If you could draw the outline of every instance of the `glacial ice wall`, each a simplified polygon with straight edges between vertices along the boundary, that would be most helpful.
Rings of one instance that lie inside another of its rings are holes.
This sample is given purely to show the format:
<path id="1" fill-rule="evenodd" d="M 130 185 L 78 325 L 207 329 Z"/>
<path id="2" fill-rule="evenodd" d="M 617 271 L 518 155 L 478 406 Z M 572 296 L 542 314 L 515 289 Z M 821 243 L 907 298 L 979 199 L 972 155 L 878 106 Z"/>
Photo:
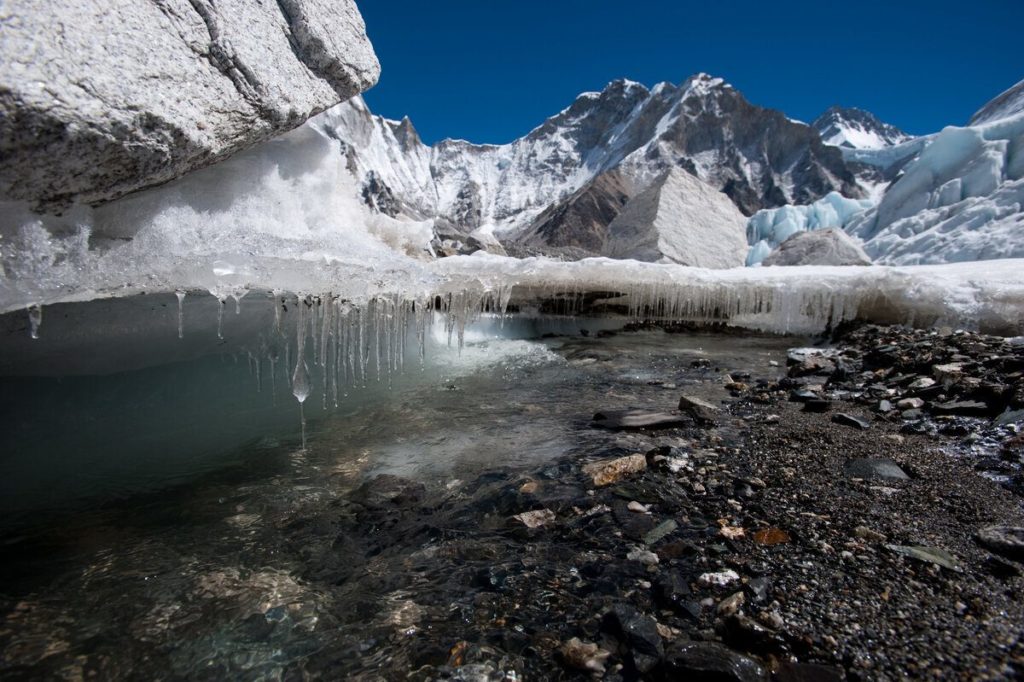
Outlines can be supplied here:
<path id="1" fill-rule="evenodd" d="M 298 291 L 332 291 L 351 299 L 364 300 L 377 293 L 421 289 L 432 231 L 430 222 L 401 221 L 370 213 L 360 202 L 338 142 L 324 132 L 317 120 L 221 163 L 154 189 L 140 192 L 95 209 L 79 205 L 61 216 L 38 216 L 22 204 L 0 204 L 0 312 L 57 302 L 175 290 L 205 290 L 222 299 L 240 296 L 252 288 Z"/>
<path id="2" fill-rule="evenodd" d="M 877 207 L 854 218 L 845 228 L 851 235 L 864 241 L 864 249 L 878 262 L 903 265 L 1024 257 L 1024 113 L 994 122 L 966 128 L 948 127 L 932 138 L 917 157 L 906 166 L 902 175 L 893 182 Z"/>
<path id="3" fill-rule="evenodd" d="M 764 209 L 754 214 L 747 223 L 747 240 L 750 247 L 746 260 L 748 266 L 757 265 L 785 240 L 799 232 L 831 228 L 843 228 L 857 215 L 874 205 L 870 199 L 849 199 L 836 192 L 831 192 L 824 197 L 809 205 L 788 205 L 773 209 Z"/>

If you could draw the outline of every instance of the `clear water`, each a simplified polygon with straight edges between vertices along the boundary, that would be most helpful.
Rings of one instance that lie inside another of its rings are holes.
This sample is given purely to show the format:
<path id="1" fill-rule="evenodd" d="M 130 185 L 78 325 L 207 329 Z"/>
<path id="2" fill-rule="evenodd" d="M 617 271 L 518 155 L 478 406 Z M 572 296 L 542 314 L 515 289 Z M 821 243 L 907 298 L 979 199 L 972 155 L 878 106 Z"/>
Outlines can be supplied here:
<path id="1" fill-rule="evenodd" d="M 595 452 L 614 446 L 639 449 L 654 444 L 651 436 L 614 434 L 590 428 L 589 419 L 597 409 L 635 407 L 673 409 L 683 388 L 715 400 L 724 397 L 721 369 L 775 377 L 793 339 L 637 332 L 598 338 L 596 332 L 611 321 L 487 319 L 467 331 L 464 349 L 449 348 L 436 326 L 426 362 L 407 362 L 405 370 L 348 390 L 335 408 L 315 382 L 308 400 L 308 447 L 302 449 L 297 406 L 281 362 L 272 388 L 267 366 L 260 376 L 237 348 L 116 372 L 76 372 L 51 364 L 57 376 L 7 376 L 3 380 L 3 485 L 2 588 L 0 592 L 0 675 L 7 677 L 281 679 L 317 656 L 338 659 L 374 656 L 387 638 L 363 633 L 412 632 L 426 617 L 416 593 L 367 588 L 343 569 L 350 562 L 372 577 L 373 558 L 328 529 L 319 534 L 309 531 L 359 484 L 376 474 L 388 473 L 423 482 L 430 491 L 457 496 L 466 482 L 488 471 L 530 469 L 569 454 Z M 311 571 L 310 557 L 331 553 L 340 568 L 330 576 Z M 166 332 L 177 341 L 177 309 L 171 297 Z M 224 333 L 231 340 L 235 315 L 228 306 Z M 692 361 L 709 358 L 714 368 L 694 371 Z M 189 311 L 186 305 L 184 337 L 189 339 Z"/>

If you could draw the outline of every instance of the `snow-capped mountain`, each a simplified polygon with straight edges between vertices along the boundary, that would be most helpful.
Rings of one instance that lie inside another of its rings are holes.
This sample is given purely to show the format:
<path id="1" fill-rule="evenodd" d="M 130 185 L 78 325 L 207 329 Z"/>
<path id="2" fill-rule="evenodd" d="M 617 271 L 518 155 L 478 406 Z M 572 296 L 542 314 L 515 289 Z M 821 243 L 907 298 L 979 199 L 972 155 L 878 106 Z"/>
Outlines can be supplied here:
<path id="1" fill-rule="evenodd" d="M 880 149 L 900 144 L 912 138 L 894 126 L 884 123 L 869 112 L 859 109 L 834 106 L 826 111 L 811 124 L 819 133 L 825 144 L 852 149 Z"/>
<path id="2" fill-rule="evenodd" d="M 725 81 L 700 73 L 679 85 L 663 82 L 652 89 L 628 80 L 615 80 L 600 92 L 587 92 L 524 137 L 504 145 L 482 145 L 448 139 L 431 146 L 423 144 L 408 120 L 393 121 L 372 115 L 360 97 L 322 115 L 316 124 L 343 143 L 350 169 L 363 189 L 364 200 L 377 210 L 393 216 L 434 220 L 439 232 L 458 242 L 459 235 L 497 235 L 510 251 L 555 252 L 568 257 L 604 254 L 608 226 L 632 198 L 674 168 L 682 168 L 714 191 L 721 191 L 746 216 L 764 207 L 810 202 L 834 190 L 855 197 L 863 193 L 839 150 L 824 144 L 815 130 L 776 111 L 754 106 Z M 684 185 L 672 182 L 670 192 Z"/>

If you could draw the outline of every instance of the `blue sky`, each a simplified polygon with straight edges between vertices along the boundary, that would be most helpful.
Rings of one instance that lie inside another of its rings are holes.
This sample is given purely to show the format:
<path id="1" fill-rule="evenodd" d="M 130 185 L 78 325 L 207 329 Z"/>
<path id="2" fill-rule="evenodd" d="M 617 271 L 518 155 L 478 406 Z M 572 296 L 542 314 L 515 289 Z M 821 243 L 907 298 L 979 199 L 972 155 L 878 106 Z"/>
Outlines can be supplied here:
<path id="1" fill-rule="evenodd" d="M 434 0 L 357 0 L 383 69 L 379 84 L 365 95 L 372 110 L 393 119 L 409 115 L 426 143 L 453 136 L 477 142 L 500 143 L 519 137 L 570 103 L 578 92 L 600 89 L 614 78 L 627 77 L 650 86 L 663 80 L 678 82 L 701 70 L 727 79 L 755 104 L 780 109 L 791 117 L 809 121 L 832 104 L 864 108 L 913 134 L 932 132 L 952 123 L 962 125 L 984 102 L 1024 77 L 1020 30 L 1024 23 L 1024 0 L 848 0 L 844 1 L 664 0 Z"/>

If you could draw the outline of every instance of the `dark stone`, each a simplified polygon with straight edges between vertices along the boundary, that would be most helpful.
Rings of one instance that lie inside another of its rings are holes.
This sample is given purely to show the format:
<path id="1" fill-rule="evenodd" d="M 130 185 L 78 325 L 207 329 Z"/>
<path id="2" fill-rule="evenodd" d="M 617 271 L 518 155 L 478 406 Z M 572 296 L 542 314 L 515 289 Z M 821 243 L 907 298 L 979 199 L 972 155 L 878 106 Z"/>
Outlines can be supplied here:
<path id="1" fill-rule="evenodd" d="M 783 661 L 775 671 L 775 681 L 780 682 L 841 682 L 846 679 L 844 671 L 840 668 L 820 664 L 798 663 Z"/>
<path id="2" fill-rule="evenodd" d="M 952 401 L 936 404 L 931 407 L 932 412 L 939 415 L 950 415 L 973 416 L 984 417 L 989 415 L 990 409 L 986 403 L 982 402 L 965 400 L 966 401 Z"/>
<path id="3" fill-rule="evenodd" d="M 870 423 L 866 420 L 847 413 L 838 413 L 832 416 L 831 421 L 834 423 L 855 428 L 859 430 L 865 430 L 870 427 Z"/>
<path id="4" fill-rule="evenodd" d="M 672 571 L 661 575 L 655 580 L 654 587 L 655 598 L 659 606 L 679 612 L 686 611 L 686 605 L 692 593 L 688 582 L 676 572 Z"/>
<path id="5" fill-rule="evenodd" d="M 1007 579 L 1019 577 L 1021 573 L 1020 567 L 1013 563 L 1004 560 L 995 556 L 989 556 L 983 563 L 984 568 L 993 576 L 999 579 Z"/>
<path id="6" fill-rule="evenodd" d="M 664 655 L 662 639 L 657 629 L 657 622 L 650 616 L 641 613 L 631 606 L 619 603 L 606 613 L 604 619 L 605 629 L 615 636 L 621 637 L 630 650 L 635 667 L 641 673 L 646 674 L 656 667 Z"/>
<path id="7" fill-rule="evenodd" d="M 745 652 L 759 655 L 782 654 L 786 649 L 786 643 L 781 635 L 743 614 L 739 613 L 728 617 L 721 626 L 719 631 L 725 643 Z"/>
<path id="8" fill-rule="evenodd" d="M 805 401 L 802 411 L 812 413 L 824 413 L 828 412 L 831 406 L 831 402 L 823 399 L 814 399 Z"/>
<path id="9" fill-rule="evenodd" d="M 994 525 L 982 529 L 977 532 L 975 537 L 979 544 L 996 553 L 1015 559 L 1024 559 L 1024 527 Z"/>
<path id="10" fill-rule="evenodd" d="M 708 642 L 683 642 L 673 645 L 666 653 L 663 667 L 666 679 L 683 679 L 698 682 L 767 682 L 768 676 L 763 666 L 754 659 L 736 652 L 720 644 Z"/>
<path id="11" fill-rule="evenodd" d="M 857 458 L 847 462 L 844 468 L 847 475 L 854 478 L 879 478 L 895 480 L 908 480 L 909 478 L 896 462 L 887 458 Z"/>
<path id="12" fill-rule="evenodd" d="M 756 601 L 762 601 L 766 598 L 772 582 L 767 578 L 761 577 L 750 580 L 746 587 L 752 598 Z"/>
<path id="13" fill-rule="evenodd" d="M 815 392 L 805 389 L 792 390 L 789 396 L 789 402 L 798 402 L 805 403 L 812 400 L 819 400 L 820 396 Z"/>

